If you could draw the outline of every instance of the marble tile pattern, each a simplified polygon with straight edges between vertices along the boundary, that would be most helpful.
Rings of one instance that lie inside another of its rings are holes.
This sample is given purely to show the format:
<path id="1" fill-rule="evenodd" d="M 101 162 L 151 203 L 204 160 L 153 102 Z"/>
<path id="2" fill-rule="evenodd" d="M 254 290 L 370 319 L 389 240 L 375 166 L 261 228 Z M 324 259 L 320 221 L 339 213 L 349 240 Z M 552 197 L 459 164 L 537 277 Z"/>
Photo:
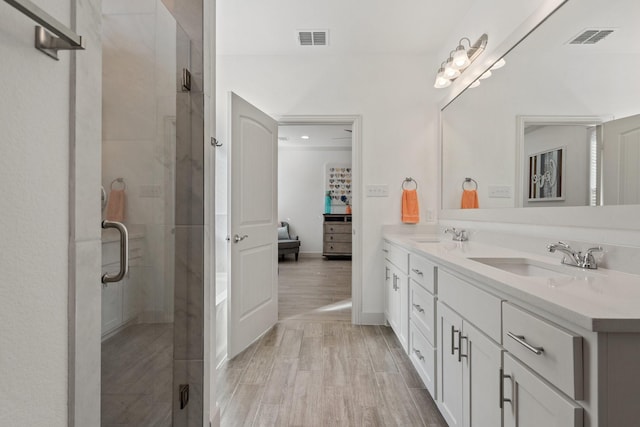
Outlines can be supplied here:
<path id="1" fill-rule="evenodd" d="M 270 330 L 242 353 L 219 368 L 217 386 L 222 427 L 241 426 L 416 426 L 438 427 L 446 426 L 431 397 L 391 329 L 383 326 L 366 326 L 352 325 L 350 321 L 351 311 L 349 305 L 337 304 L 350 301 L 351 262 L 347 260 L 327 261 L 321 258 L 300 257 L 299 261 L 284 261 L 279 263 L 279 289 L 280 321 Z"/>

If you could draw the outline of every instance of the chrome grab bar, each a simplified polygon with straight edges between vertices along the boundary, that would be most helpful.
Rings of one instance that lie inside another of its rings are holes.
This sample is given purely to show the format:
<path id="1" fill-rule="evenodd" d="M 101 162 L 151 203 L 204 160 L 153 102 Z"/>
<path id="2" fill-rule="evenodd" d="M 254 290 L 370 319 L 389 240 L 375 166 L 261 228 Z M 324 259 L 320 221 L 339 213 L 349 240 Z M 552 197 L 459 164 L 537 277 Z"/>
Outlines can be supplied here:
<path id="1" fill-rule="evenodd" d="M 103 274 L 101 280 L 103 284 L 117 282 L 121 281 L 127 273 L 129 268 L 128 261 L 128 232 L 126 226 L 120 222 L 105 220 L 102 223 L 102 228 L 105 229 L 113 228 L 118 230 L 120 234 L 120 271 L 116 274 L 111 274 L 107 273 Z"/>
<path id="2" fill-rule="evenodd" d="M 29 0 L 6 0 L 4 1 L 43 27 L 37 26 L 36 25 L 35 46 L 36 48 L 54 59 L 58 60 L 57 53 L 58 50 L 73 50 L 84 49 L 84 43 L 82 37 L 78 35 Z M 45 28 L 58 37 L 55 37 L 46 32 L 42 27 Z"/>
<path id="3" fill-rule="evenodd" d="M 530 344 L 526 342 L 525 337 L 522 335 L 516 335 L 509 331 L 507 335 L 526 348 L 537 355 L 541 355 L 544 351 L 543 347 L 535 347 Z"/>

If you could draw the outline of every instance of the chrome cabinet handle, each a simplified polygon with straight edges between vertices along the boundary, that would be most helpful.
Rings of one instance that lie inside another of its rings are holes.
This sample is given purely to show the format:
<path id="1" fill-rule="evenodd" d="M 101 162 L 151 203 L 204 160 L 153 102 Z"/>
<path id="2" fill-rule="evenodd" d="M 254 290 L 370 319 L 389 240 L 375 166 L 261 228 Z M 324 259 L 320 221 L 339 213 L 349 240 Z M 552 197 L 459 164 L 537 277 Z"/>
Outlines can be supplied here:
<path id="1" fill-rule="evenodd" d="M 413 272 L 420 276 L 423 276 L 424 275 L 423 272 L 417 269 L 412 269 Z"/>
<path id="2" fill-rule="evenodd" d="M 236 234 L 234 236 L 234 241 L 235 243 L 239 243 L 239 242 L 244 240 L 244 239 L 248 238 L 248 235 L 238 236 L 240 235 Z"/>
<path id="3" fill-rule="evenodd" d="M 389 253 L 389 250 L 385 249 L 381 250 L 386 253 Z"/>
<path id="4" fill-rule="evenodd" d="M 543 347 L 535 347 L 530 344 L 526 342 L 525 337 L 522 335 L 516 335 L 509 331 L 507 335 L 526 348 L 537 355 L 541 355 L 544 351 Z"/>
<path id="5" fill-rule="evenodd" d="M 420 351 L 414 348 L 413 350 L 416 355 L 420 361 L 424 361 L 425 359 L 423 355 L 422 355 Z"/>
<path id="6" fill-rule="evenodd" d="M 461 353 L 462 349 L 462 340 L 467 340 L 469 339 L 465 336 L 462 336 L 461 332 L 459 332 L 458 337 L 458 362 L 462 362 L 462 358 L 466 358 L 468 356 Z"/>
<path id="7" fill-rule="evenodd" d="M 413 306 L 418 312 L 423 313 L 424 313 L 424 309 L 418 304 L 413 303 L 412 306 L 413 304 Z"/>
<path id="8" fill-rule="evenodd" d="M 390 271 L 389 267 L 386 267 L 385 265 L 385 282 L 387 279 L 388 281 L 390 277 L 389 275 Z"/>
<path id="9" fill-rule="evenodd" d="M 393 288 L 396 292 L 399 288 L 397 285 L 397 282 L 398 276 L 394 274 L 393 275 Z"/>
<path id="10" fill-rule="evenodd" d="M 101 280 L 103 284 L 117 282 L 121 281 L 127 273 L 129 268 L 128 262 L 129 258 L 128 253 L 129 252 L 128 245 L 128 231 L 125 225 L 119 222 L 114 221 L 104 220 L 101 225 L 103 229 L 113 228 L 119 231 L 120 235 L 120 271 L 116 274 L 112 274 L 106 273 L 102 275 Z"/>
<path id="11" fill-rule="evenodd" d="M 511 375 L 505 375 L 503 372 L 503 368 L 499 368 L 499 408 L 503 410 L 504 402 L 508 402 L 510 403 L 513 401 L 510 399 L 506 399 L 504 396 L 504 379 L 509 378 L 507 379 L 511 379 Z"/>
<path id="12" fill-rule="evenodd" d="M 453 325 L 451 327 L 451 355 L 453 355 L 455 354 L 455 350 L 459 350 L 459 347 L 455 347 L 454 344 L 455 334 L 460 332 L 458 329 L 457 331 Z"/>

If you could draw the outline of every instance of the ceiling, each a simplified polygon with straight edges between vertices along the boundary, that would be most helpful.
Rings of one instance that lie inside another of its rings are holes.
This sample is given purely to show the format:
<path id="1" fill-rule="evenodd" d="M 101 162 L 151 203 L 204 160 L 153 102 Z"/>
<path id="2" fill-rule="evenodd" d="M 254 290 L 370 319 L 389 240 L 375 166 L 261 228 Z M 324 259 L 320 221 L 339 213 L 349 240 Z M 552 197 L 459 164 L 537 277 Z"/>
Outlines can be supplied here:
<path id="1" fill-rule="evenodd" d="M 279 147 L 306 147 L 310 148 L 327 147 L 337 148 L 340 147 L 351 147 L 352 142 L 351 135 L 351 125 L 283 125 L 278 127 Z M 302 135 L 310 137 L 307 139 L 302 139 Z"/>
<path id="2" fill-rule="evenodd" d="M 319 1 L 298 0 L 217 0 L 217 53 L 223 55 L 287 55 L 310 54 L 421 54 L 437 51 L 451 31 L 450 27 L 458 14 L 464 14 L 474 0 L 451 0 L 444 2 L 440 0 L 326 0 Z M 297 46 L 296 31 L 303 29 L 329 29 L 329 46 Z"/>

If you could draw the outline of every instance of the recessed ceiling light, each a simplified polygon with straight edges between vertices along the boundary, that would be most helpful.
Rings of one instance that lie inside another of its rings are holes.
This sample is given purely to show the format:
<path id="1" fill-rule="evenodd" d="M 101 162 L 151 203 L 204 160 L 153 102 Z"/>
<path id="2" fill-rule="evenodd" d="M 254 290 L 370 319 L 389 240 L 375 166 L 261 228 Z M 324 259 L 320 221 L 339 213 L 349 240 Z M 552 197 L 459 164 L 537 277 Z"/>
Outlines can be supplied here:
<path id="1" fill-rule="evenodd" d="M 304 139 L 307 140 L 311 138 L 307 135 L 303 135 L 302 137 L 301 135 L 301 139 Z"/>

